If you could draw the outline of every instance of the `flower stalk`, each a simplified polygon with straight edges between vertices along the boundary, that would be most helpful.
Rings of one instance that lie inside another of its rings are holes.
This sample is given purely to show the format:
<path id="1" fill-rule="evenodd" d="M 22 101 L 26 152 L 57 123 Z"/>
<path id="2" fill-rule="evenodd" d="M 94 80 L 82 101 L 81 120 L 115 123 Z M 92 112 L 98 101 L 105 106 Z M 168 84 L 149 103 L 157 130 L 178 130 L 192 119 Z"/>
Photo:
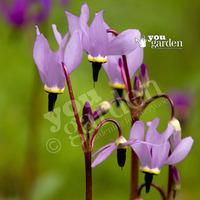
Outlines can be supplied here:
<path id="1" fill-rule="evenodd" d="M 76 105 L 74 96 L 72 87 L 69 75 L 67 71 L 66 67 L 64 63 L 62 63 L 62 65 L 66 79 L 67 84 L 68 88 L 68 90 L 72 106 L 74 114 L 74 118 L 75 117 L 78 130 L 78 132 L 80 136 L 81 140 L 85 146 L 85 139 L 84 134 L 80 120 L 79 115 L 77 110 L 77 106 Z"/>
<path id="2" fill-rule="evenodd" d="M 84 152 L 85 162 L 85 166 L 86 182 L 86 200 L 92 200 L 92 175 L 91 160 L 91 152 Z"/>
<path id="3" fill-rule="evenodd" d="M 159 193 L 162 199 L 163 200 L 167 200 L 165 193 L 162 188 L 161 188 L 157 185 L 152 183 L 151 186 L 152 187 L 156 189 Z M 139 189 L 138 192 L 138 198 L 141 197 L 141 193 L 143 189 L 144 187 L 145 189 L 145 184 L 142 184 Z"/>

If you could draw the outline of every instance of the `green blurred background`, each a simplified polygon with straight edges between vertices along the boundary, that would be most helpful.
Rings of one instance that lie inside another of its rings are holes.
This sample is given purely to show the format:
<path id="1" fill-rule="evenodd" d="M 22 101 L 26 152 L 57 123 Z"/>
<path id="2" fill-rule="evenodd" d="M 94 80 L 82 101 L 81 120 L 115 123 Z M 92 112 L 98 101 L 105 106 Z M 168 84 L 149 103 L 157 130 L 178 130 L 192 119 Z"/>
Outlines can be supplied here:
<path id="1" fill-rule="evenodd" d="M 1 75 L 0 82 L 1 89 L 0 100 L 0 130 L 1 134 L 0 143 L 0 199 L 5 200 L 23 199 L 27 195 L 29 200 L 62 200 L 71 199 L 75 200 L 84 199 L 84 160 L 75 128 L 67 90 L 64 95 L 60 95 L 56 105 L 55 115 L 47 114 L 47 95 L 43 90 L 32 56 L 32 51 L 35 35 L 34 25 L 28 27 L 19 32 L 11 28 L 5 21 L 1 20 L 0 25 L 0 56 Z M 195 141 L 193 148 L 189 156 L 179 165 L 182 187 L 178 195 L 179 200 L 198 199 L 200 192 L 199 158 L 200 146 L 199 137 L 200 75 L 199 60 L 200 50 L 199 46 L 200 36 L 199 22 L 200 18 L 199 10 L 200 6 L 198 1 L 181 0 L 157 1 L 114 0 L 88 0 L 92 15 L 101 9 L 105 9 L 105 20 L 110 26 L 119 31 L 129 28 L 137 28 L 145 35 L 164 35 L 175 40 L 183 40 L 184 49 L 180 50 L 161 50 L 145 48 L 144 62 L 148 65 L 151 79 L 156 81 L 163 92 L 167 92 L 172 89 L 185 90 L 193 93 L 193 104 L 188 121 L 183 130 L 184 136 L 191 135 Z M 116 165 L 116 157 L 114 153 L 111 157 L 93 170 L 93 186 L 94 200 L 116 200 L 129 199 L 129 181 L 130 162 L 129 155 L 123 171 Z M 80 113 L 83 102 L 87 99 L 94 102 L 92 104 L 93 110 L 101 101 L 112 98 L 112 92 L 108 85 L 108 80 L 102 69 L 100 73 L 99 81 L 94 88 L 91 73 L 91 67 L 85 56 L 81 66 L 72 74 L 71 78 Z M 63 8 L 55 5 L 45 28 L 53 49 L 57 49 L 51 29 L 51 24 L 55 23 L 64 35 L 67 30 L 67 22 Z M 122 115 L 119 109 L 114 108 L 112 112 L 121 123 L 124 134 L 128 137 L 129 133 L 128 114 L 122 105 Z M 115 139 L 116 131 L 106 134 L 107 125 L 102 131 L 102 136 L 97 139 L 95 149 Z M 163 123 L 161 128 L 165 128 L 166 120 L 169 115 L 165 108 L 160 107 L 153 113 L 149 112 L 144 116 L 146 120 L 150 120 L 157 115 L 161 116 Z M 66 9 L 77 15 L 83 2 L 79 0 L 71 1 Z M 154 181 L 166 189 L 167 169 L 164 168 L 159 176 L 155 177 Z M 144 195 L 144 199 L 160 199 L 159 195 L 152 189 L 149 195 Z M 141 172 L 140 183 L 144 180 Z M 95 94 L 95 98 L 91 98 L 91 94 Z M 50 143 L 52 138 L 57 139 Z M 113 116 L 112 113 L 106 116 Z"/>

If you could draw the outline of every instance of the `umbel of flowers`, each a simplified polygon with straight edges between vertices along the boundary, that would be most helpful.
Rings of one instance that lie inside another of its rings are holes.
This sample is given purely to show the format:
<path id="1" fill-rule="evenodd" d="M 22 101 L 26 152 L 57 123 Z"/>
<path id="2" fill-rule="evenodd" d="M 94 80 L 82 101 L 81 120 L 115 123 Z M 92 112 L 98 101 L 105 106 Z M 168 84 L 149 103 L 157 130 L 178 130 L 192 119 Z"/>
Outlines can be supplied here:
<path id="1" fill-rule="evenodd" d="M 174 116 L 174 108 L 173 103 L 169 97 L 165 94 L 160 94 L 147 99 L 146 92 L 148 88 L 149 78 L 147 67 L 143 62 L 143 49 L 138 46 L 136 41 L 140 38 L 141 34 L 139 30 L 135 29 L 129 29 L 119 33 L 112 29 L 103 19 L 103 11 L 96 13 L 92 23 L 88 25 L 89 15 L 89 9 L 87 4 L 82 4 L 80 16 L 76 16 L 68 12 L 66 14 L 68 21 L 68 31 L 63 37 L 58 31 L 56 25 L 52 25 L 53 32 L 58 45 L 56 53 L 52 51 L 47 40 L 44 35 L 40 32 L 38 27 L 36 27 L 36 39 L 33 51 L 33 56 L 45 90 L 48 95 L 48 110 L 52 112 L 58 95 L 63 93 L 67 82 L 68 91 L 77 125 L 77 131 L 82 142 L 82 149 L 85 157 L 86 191 L 86 200 L 92 200 L 92 169 L 104 161 L 115 151 L 117 152 L 117 161 L 119 166 L 124 167 L 126 160 L 126 152 L 129 147 L 131 150 L 131 170 L 130 177 L 131 181 L 130 190 L 130 200 L 141 198 L 141 191 L 145 186 L 147 194 L 152 186 L 157 190 L 163 199 L 175 198 L 177 189 L 180 184 L 180 176 L 176 164 L 182 161 L 187 156 L 191 149 L 193 142 L 192 137 L 182 138 L 181 133 L 181 127 L 179 121 Z M 110 81 L 110 85 L 113 89 L 115 94 L 113 100 L 103 102 L 93 111 L 89 102 L 85 102 L 81 119 L 79 116 L 76 105 L 70 78 L 71 73 L 79 67 L 83 56 L 83 52 L 87 53 L 88 60 L 91 64 L 93 71 L 93 81 L 97 83 L 99 72 L 103 67 Z M 161 119 L 156 118 L 146 124 L 139 118 L 147 106 L 159 98 L 165 98 L 171 107 L 171 118 L 166 129 L 163 133 L 158 133 L 157 128 Z M 100 118 L 107 114 L 116 102 L 119 107 L 121 102 L 125 103 L 130 111 L 131 121 L 130 139 L 125 138 L 119 124 L 115 119 L 109 118 Z M 118 134 L 114 141 L 104 146 L 92 155 L 96 137 L 100 129 L 107 123 L 111 123 L 115 125 L 118 131 Z M 166 192 L 157 185 L 153 183 L 153 176 L 160 174 L 160 172 L 163 166 L 169 166 L 169 171 L 168 190 Z M 141 171 L 144 173 L 144 184 L 139 185 L 138 175 L 139 171 L 139 162 Z M 131 81 L 132 76 L 134 78 L 133 85 Z M 94 123 L 98 119 L 100 123 Z"/>

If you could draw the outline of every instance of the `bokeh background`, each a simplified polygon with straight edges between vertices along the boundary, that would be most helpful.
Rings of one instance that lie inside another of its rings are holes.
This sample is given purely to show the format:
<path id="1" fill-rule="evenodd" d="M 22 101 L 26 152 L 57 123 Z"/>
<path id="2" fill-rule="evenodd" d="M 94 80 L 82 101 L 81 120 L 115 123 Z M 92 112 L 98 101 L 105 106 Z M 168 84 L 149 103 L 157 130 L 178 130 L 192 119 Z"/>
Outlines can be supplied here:
<path id="1" fill-rule="evenodd" d="M 76 130 L 67 92 L 59 96 L 54 114 L 47 114 L 47 95 L 44 91 L 33 61 L 32 52 L 35 35 L 35 28 L 33 23 L 19 30 L 13 27 L 1 16 L 0 25 L 0 64 L 1 68 L 0 83 L 1 90 L 0 101 L 0 200 L 18 200 L 22 199 L 39 200 L 62 200 L 70 199 L 77 200 L 84 199 L 84 160 Z M 199 60 L 200 50 L 199 46 L 200 36 L 199 24 L 200 16 L 199 12 L 200 6 L 198 1 L 183 0 L 155 1 L 115 0 L 87 0 L 92 15 L 101 9 L 105 9 L 105 20 L 110 26 L 119 31 L 129 28 L 137 28 L 145 35 L 164 35 L 175 40 L 182 40 L 184 46 L 182 50 L 161 50 L 145 48 L 144 62 L 148 65 L 150 77 L 158 83 L 162 92 L 168 92 L 172 90 L 180 90 L 192 95 L 192 104 L 189 115 L 184 125 L 183 136 L 191 135 L 195 141 L 193 148 L 189 156 L 179 166 L 181 177 L 181 191 L 177 194 L 179 200 L 199 199 L 199 164 L 200 143 L 199 138 L 200 75 Z M 129 198 L 129 178 L 130 166 L 129 151 L 126 165 L 122 171 L 116 164 L 116 155 L 114 154 L 101 165 L 93 170 L 93 192 L 95 200 L 120 200 Z M 77 101 L 80 114 L 84 101 L 88 99 L 92 103 L 93 110 L 102 100 L 112 99 L 112 91 L 108 85 L 108 80 L 102 69 L 98 83 L 93 85 L 90 65 L 85 56 L 82 64 L 71 76 L 73 86 Z M 55 23 L 63 34 L 67 31 L 67 21 L 63 10 L 68 10 L 79 16 L 80 6 L 85 1 L 77 0 L 71 0 L 67 6 L 60 6 L 55 2 L 48 21 L 41 25 L 41 29 L 49 39 L 52 49 L 57 49 L 51 29 L 51 24 Z M 124 106 L 120 110 L 114 107 L 111 114 L 106 115 L 116 117 L 122 127 L 124 133 L 128 138 L 129 132 L 128 115 Z M 150 120 L 157 115 L 161 117 L 162 121 L 160 129 L 164 129 L 166 125 L 169 111 L 163 105 L 153 112 L 149 112 L 144 116 L 145 120 Z M 117 131 L 105 132 L 111 127 L 107 125 L 102 131 L 101 137 L 97 140 L 95 149 L 115 139 Z M 167 173 L 167 168 L 164 168 L 159 176 L 155 177 L 154 182 L 166 189 Z M 159 195 L 152 189 L 149 195 L 144 195 L 144 199 L 160 199 Z M 142 172 L 140 178 L 140 183 L 144 182 Z M 55 142 L 50 142 L 53 137 Z"/>

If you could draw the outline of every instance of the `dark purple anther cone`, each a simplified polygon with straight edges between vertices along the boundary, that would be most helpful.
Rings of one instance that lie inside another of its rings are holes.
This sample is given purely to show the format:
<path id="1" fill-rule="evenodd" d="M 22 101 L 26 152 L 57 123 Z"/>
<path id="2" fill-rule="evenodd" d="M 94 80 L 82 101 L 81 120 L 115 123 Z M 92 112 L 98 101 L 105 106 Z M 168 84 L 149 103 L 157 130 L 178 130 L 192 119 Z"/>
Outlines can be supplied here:
<path id="1" fill-rule="evenodd" d="M 145 173 L 145 179 L 146 193 L 149 193 L 151 185 L 153 180 L 153 176 L 154 174 L 146 172 Z"/>
<path id="2" fill-rule="evenodd" d="M 101 69 L 102 63 L 98 62 L 92 62 L 93 77 L 93 81 L 96 82 L 98 81 L 98 77 L 100 69 Z"/>
<path id="3" fill-rule="evenodd" d="M 56 93 L 49 93 L 48 96 L 48 111 L 51 112 L 52 112 L 55 106 L 55 103 L 57 99 L 57 95 L 59 94 Z"/>
<path id="4" fill-rule="evenodd" d="M 126 160 L 126 148 L 118 148 L 117 151 L 117 160 L 118 164 L 120 167 L 124 167 Z"/>

